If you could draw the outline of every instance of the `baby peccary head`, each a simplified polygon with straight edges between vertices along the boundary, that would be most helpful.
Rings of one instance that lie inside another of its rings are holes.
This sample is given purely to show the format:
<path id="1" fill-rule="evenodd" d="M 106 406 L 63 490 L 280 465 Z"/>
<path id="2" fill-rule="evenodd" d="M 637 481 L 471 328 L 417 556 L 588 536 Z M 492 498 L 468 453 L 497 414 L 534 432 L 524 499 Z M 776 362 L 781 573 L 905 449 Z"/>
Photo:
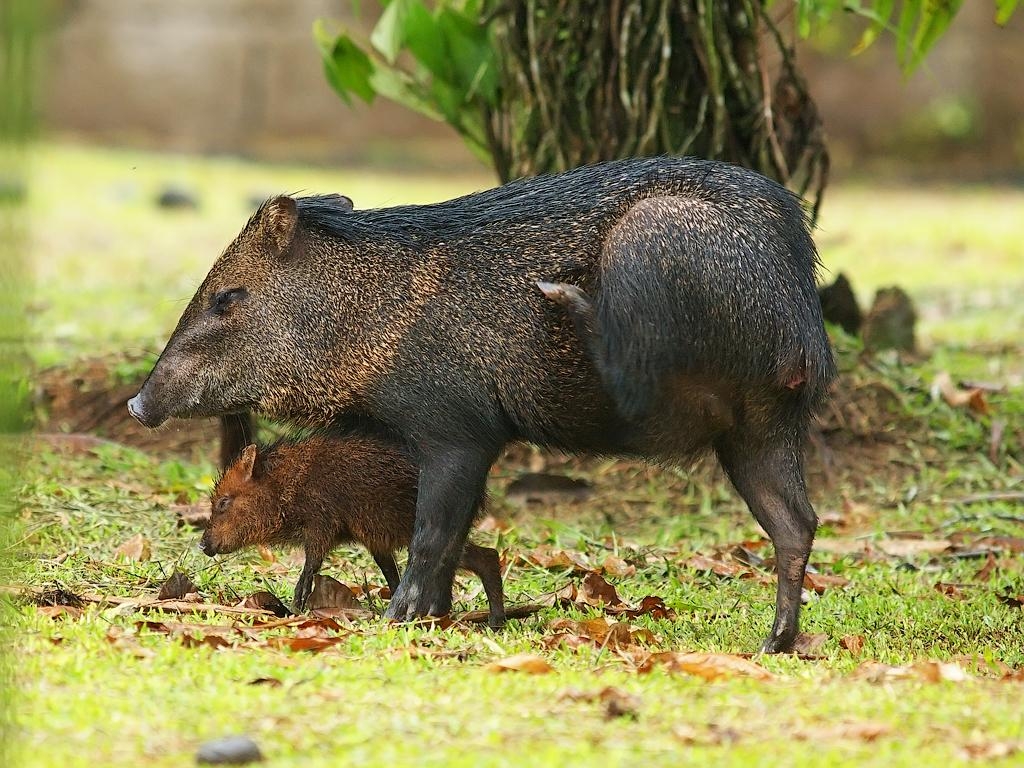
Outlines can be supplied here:
<path id="1" fill-rule="evenodd" d="M 285 518 L 273 493 L 256 475 L 257 446 L 251 443 L 242 454 L 224 473 L 216 485 L 211 495 L 211 518 L 200 544 L 202 551 L 209 556 L 231 553 L 248 546 L 260 545 L 280 540 L 285 533 Z"/>

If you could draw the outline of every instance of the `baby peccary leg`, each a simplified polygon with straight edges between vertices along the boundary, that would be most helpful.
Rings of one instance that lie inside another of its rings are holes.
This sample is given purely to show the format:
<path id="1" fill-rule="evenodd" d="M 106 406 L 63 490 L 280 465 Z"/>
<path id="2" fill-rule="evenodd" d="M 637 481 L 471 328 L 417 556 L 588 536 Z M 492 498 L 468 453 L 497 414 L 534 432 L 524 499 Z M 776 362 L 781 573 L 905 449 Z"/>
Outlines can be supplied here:
<path id="1" fill-rule="evenodd" d="M 307 546 L 305 557 L 304 567 L 296 584 L 294 595 L 293 608 L 294 613 L 301 613 L 304 609 L 312 591 L 314 578 L 319 572 L 326 554 L 315 554 Z"/>
<path id="2" fill-rule="evenodd" d="M 389 589 L 392 594 L 396 591 L 400 582 L 400 574 L 393 553 L 388 552 L 382 553 L 371 553 L 374 560 L 380 569 L 385 578 L 388 585 Z"/>
<path id="3" fill-rule="evenodd" d="M 488 602 L 489 610 L 488 625 L 495 630 L 505 626 L 505 614 L 500 562 L 497 551 L 493 548 L 481 547 L 467 542 L 459 566 L 473 573 L 481 579 Z"/>
<path id="4" fill-rule="evenodd" d="M 767 653 L 785 652 L 791 649 L 799 631 L 798 620 L 804 576 L 817 524 L 816 515 L 806 495 L 798 441 L 782 439 L 781 444 L 765 445 L 741 436 L 732 436 L 715 447 L 721 463 L 740 495 L 744 498 L 755 518 L 769 536 L 775 548 L 778 585 L 775 623 L 761 650 Z"/>

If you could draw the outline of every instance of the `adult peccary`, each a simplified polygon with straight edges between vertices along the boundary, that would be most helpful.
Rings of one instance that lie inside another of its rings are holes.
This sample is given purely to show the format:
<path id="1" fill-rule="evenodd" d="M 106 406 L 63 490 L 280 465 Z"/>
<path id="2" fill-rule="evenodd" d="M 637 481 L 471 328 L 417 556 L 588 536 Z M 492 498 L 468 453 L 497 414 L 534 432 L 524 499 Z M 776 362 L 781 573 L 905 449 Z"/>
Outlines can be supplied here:
<path id="1" fill-rule="evenodd" d="M 270 199 L 213 265 L 129 411 L 144 424 L 155 427 L 171 416 L 206 416 L 252 409 L 272 416 L 325 423 L 354 419 L 375 425 L 408 445 L 421 469 L 415 531 L 406 572 L 387 614 L 400 619 L 448 612 L 454 574 L 492 462 L 506 442 L 523 440 L 576 452 L 615 454 L 683 464 L 710 448 L 775 545 L 779 579 L 775 622 L 763 649 L 788 650 L 797 634 L 802 581 L 817 522 L 806 495 L 802 459 L 810 414 L 823 400 L 835 370 L 815 290 L 816 253 L 798 200 L 781 186 L 749 170 L 701 159 L 652 158 L 616 161 L 511 184 L 440 204 L 357 211 L 340 196 Z M 594 330 L 590 341 L 578 338 L 575 315 L 545 296 L 537 283 L 574 286 L 591 298 Z"/>
<path id="2" fill-rule="evenodd" d="M 295 611 L 303 610 L 311 592 L 314 579 L 327 555 L 339 544 L 357 542 L 366 547 L 381 570 L 392 592 L 399 587 L 399 572 L 393 553 L 409 545 L 413 535 L 419 472 L 408 453 L 400 447 L 372 436 L 321 434 L 297 440 L 285 439 L 261 448 L 251 443 L 218 479 L 211 495 L 211 517 L 200 544 L 206 555 L 227 554 L 249 546 L 277 544 L 302 544 L 305 552 L 304 567 L 294 590 Z M 466 543 L 459 565 L 480 577 L 489 603 L 489 625 L 498 629 L 505 621 L 501 572 L 497 550 Z"/>

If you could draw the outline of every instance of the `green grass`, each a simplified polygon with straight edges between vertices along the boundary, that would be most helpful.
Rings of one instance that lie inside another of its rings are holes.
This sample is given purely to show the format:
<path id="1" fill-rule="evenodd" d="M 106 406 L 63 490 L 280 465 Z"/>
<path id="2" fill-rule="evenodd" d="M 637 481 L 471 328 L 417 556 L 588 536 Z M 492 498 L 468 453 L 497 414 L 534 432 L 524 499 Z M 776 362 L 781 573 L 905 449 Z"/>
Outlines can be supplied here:
<path id="1" fill-rule="evenodd" d="M 1024 588 L 1020 559 L 1004 558 L 990 582 L 974 580 L 982 560 L 921 556 L 908 558 L 919 570 L 898 567 L 899 559 L 865 563 L 822 551 L 811 560 L 821 573 L 845 576 L 851 584 L 811 598 L 804 612 L 804 631 L 827 635 L 819 660 L 778 657 L 757 660 L 780 678 L 766 683 L 739 679 L 711 683 L 661 671 L 639 676 L 617 653 L 586 647 L 576 651 L 544 647 L 554 619 L 594 617 L 594 611 L 551 607 L 500 632 L 395 626 L 376 620 L 355 624 L 345 642 L 316 655 L 269 650 L 247 641 L 228 649 L 188 648 L 166 635 L 135 627 L 142 620 L 223 623 L 227 620 L 138 614 L 131 609 L 91 607 L 78 619 L 52 620 L 26 604 L 17 608 L 20 703 L 18 716 L 26 765 L 181 765 L 203 740 L 238 731 L 254 736 L 275 765 L 329 765 L 339 760 L 403 765 L 546 764 L 598 760 L 613 765 L 685 759 L 731 765 L 796 764 L 812 755 L 824 765 L 910 765 L 957 760 L 967 744 L 1024 741 L 1024 723 L 1012 713 L 1023 684 L 997 681 L 992 663 L 1024 668 L 1022 611 L 999 602 L 998 594 Z M 712 508 L 702 509 L 700 492 L 677 473 L 640 470 L 602 477 L 606 487 L 582 516 L 573 508 L 551 508 L 531 517 L 503 501 L 504 471 L 494 477 L 494 510 L 518 522 L 510 532 L 478 535 L 480 541 L 498 544 L 511 562 L 505 578 L 510 603 L 531 601 L 580 576 L 521 564 L 514 558 L 543 542 L 584 552 L 600 563 L 611 550 L 639 567 L 633 577 L 610 579 L 627 601 L 658 594 L 679 614 L 673 621 L 641 617 L 630 622 L 653 632 L 653 649 L 742 653 L 754 650 L 770 622 L 773 586 L 760 580 L 720 578 L 684 567 L 685 558 L 759 536 L 747 512 L 711 477 Z M 128 448 L 104 448 L 96 456 L 70 457 L 41 451 L 34 460 L 16 555 L 20 582 L 115 595 L 151 595 L 175 566 L 191 574 L 206 599 L 230 603 L 260 588 L 287 596 L 300 567 L 292 557 L 270 566 L 253 553 L 214 561 L 195 552 L 196 533 L 176 526 L 170 505 L 200 497 L 210 481 L 211 466 L 158 461 Z M 1015 511 L 1003 503 L 970 508 L 979 518 L 960 520 L 965 508 L 923 502 L 897 505 L 857 532 L 873 540 L 888 530 L 916 529 L 937 536 L 1022 533 L 1022 525 L 999 518 Z M 902 666 L 922 660 L 957 660 L 974 675 L 968 683 L 866 682 L 850 676 L 865 659 Z M 573 690 L 593 693 L 611 685 L 640 697 L 638 717 L 606 721 L 600 703 L 565 698 Z M 349 584 L 382 582 L 365 553 L 342 548 L 324 569 Z M 556 672 L 541 677 L 485 672 L 486 662 L 518 652 L 541 653 Z M 117 561 L 116 546 L 140 531 L 152 542 L 153 558 L 142 564 Z M 947 471 L 938 477 L 910 476 L 933 499 L 960 494 L 965 485 Z M 596 520 L 613 518 L 641 488 L 653 499 L 644 517 L 613 525 Z M 474 581 L 459 577 L 456 610 L 484 607 Z M 880 724 L 886 731 L 874 742 L 841 735 L 852 724 Z M 999 482 L 995 472 L 968 464 L 961 469 L 989 487 Z M 967 584 L 961 601 L 934 590 L 935 582 Z M 863 635 L 865 647 L 856 657 L 838 645 L 846 635 Z M 252 686 L 258 678 L 274 678 L 279 687 Z M 128 636 L 124 644 L 111 644 L 110 633 Z M 410 657 L 408 648 L 426 649 L 427 656 Z"/>
<path id="2" fill-rule="evenodd" d="M 346 625 L 343 641 L 316 654 L 269 648 L 264 641 L 294 628 L 234 634 L 229 648 L 193 647 L 140 621 L 229 624 L 228 617 L 143 614 L 131 606 L 90 606 L 77 618 L 50 619 L 24 598 L 5 608 L 4 623 L 15 628 L 17 759 L 31 766 L 183 765 L 206 739 L 233 733 L 250 734 L 274 766 L 367 765 L 852 765 L 907 766 L 966 763 L 972 753 L 1019 750 L 1000 764 L 1021 764 L 1024 732 L 1019 706 L 1024 682 L 1000 679 L 1005 668 L 1024 669 L 1024 611 L 999 597 L 1024 594 L 1022 555 L 1000 554 L 988 581 L 976 575 L 987 560 L 953 553 L 883 556 L 896 531 L 955 541 L 966 551 L 992 537 L 1024 538 L 1020 503 L 962 501 L 970 494 L 1023 490 L 1021 426 L 1024 421 L 1019 289 L 1024 283 L 1024 252 L 1016 222 L 1024 195 L 1005 190 L 839 188 L 829 193 L 819 239 L 827 267 L 848 272 L 865 300 L 876 286 L 900 283 L 918 300 L 929 357 L 910 361 L 889 355 L 863 359 L 855 342 L 838 336 L 844 392 L 888 391 L 876 409 L 854 400 L 873 425 L 868 439 L 834 435 L 830 484 L 816 452 L 809 465 L 813 499 L 823 523 L 812 563 L 818 571 L 850 582 L 807 597 L 802 629 L 825 637 L 817 658 L 755 657 L 776 679 L 731 678 L 713 682 L 657 668 L 645 675 L 633 670 L 640 650 L 549 647 L 554 620 L 594 618 L 597 609 L 550 607 L 495 634 L 478 628 L 389 625 L 379 619 Z M 488 185 L 488 178 L 403 177 L 367 171 L 329 171 L 48 145 L 38 147 L 29 211 L 38 284 L 32 307 L 33 355 L 39 364 L 62 364 L 102 351 L 157 350 L 210 263 L 248 217 L 250 195 L 299 190 L 345 192 L 361 207 L 440 199 Z M 512 530 L 476 536 L 504 552 L 508 602 L 531 602 L 581 577 L 523 561 L 540 544 L 583 552 L 599 563 L 612 552 L 638 568 L 634 576 L 609 579 L 627 601 L 659 595 L 678 616 L 627 620 L 652 634 L 652 651 L 753 652 L 771 623 L 775 585 L 760 568 L 749 578 L 722 578 L 684 565 L 696 551 L 729 562 L 732 546 L 761 538 L 759 529 L 716 470 L 706 463 L 691 473 L 593 460 L 563 467 L 592 480 L 597 493 L 585 505 L 519 510 L 503 494 L 520 467 L 503 461 L 493 471 L 491 511 L 512 522 Z M 300 559 L 282 552 L 273 564 L 250 552 L 213 560 L 196 552 L 197 532 L 177 526 L 172 505 L 203 500 L 216 473 L 212 464 L 159 457 L 116 445 L 68 455 L 32 442 L 21 482 L 22 512 L 11 534 L 5 583 L 129 597 L 152 596 L 175 566 L 188 572 L 206 600 L 230 604 L 261 588 L 287 598 L 300 569 Z M 937 372 L 1010 385 L 986 396 L 991 413 L 979 416 L 932 399 L 928 389 Z M 933 683 L 916 678 L 869 681 L 856 671 L 864 661 L 908 667 L 928 660 L 956 662 L 970 679 Z M 366 553 L 343 547 L 323 569 L 348 584 L 382 583 Z M 150 202 L 165 180 L 194 187 L 202 205 L 198 212 L 160 213 Z M 546 675 L 489 672 L 487 663 L 521 651 L 542 655 L 556 670 Z M 609 685 L 639 697 L 635 717 L 606 718 L 604 704 L 586 697 Z M 117 559 L 116 547 L 140 532 L 151 543 L 152 559 L 139 563 Z M 485 607 L 478 583 L 459 575 L 455 610 Z M 839 554 L 828 543 L 856 539 L 869 547 L 869 555 Z M 987 454 L 994 422 L 1008 424 L 993 461 Z M 864 636 L 857 655 L 840 646 L 846 636 Z M 850 425 L 861 411 L 836 399 Z M 962 585 L 954 598 L 935 589 L 936 583 Z M 128 381 L 139 372 L 128 364 L 114 375 Z"/>

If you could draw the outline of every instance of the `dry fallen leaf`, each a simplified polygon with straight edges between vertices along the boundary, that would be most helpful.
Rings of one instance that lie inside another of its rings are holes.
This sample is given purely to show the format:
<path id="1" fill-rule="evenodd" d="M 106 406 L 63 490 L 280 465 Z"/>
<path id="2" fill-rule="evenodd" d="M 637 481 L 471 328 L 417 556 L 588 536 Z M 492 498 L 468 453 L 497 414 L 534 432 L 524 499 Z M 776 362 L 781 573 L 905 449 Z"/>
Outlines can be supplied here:
<path id="1" fill-rule="evenodd" d="M 626 562 L 625 560 L 614 555 L 609 554 L 599 568 L 603 573 L 613 577 L 629 577 L 635 575 L 636 571 L 636 567 Z"/>
<path id="2" fill-rule="evenodd" d="M 836 724 L 826 724 L 810 729 L 799 729 L 792 734 L 793 738 L 799 741 L 809 741 L 821 743 L 840 739 L 857 740 L 867 742 L 873 742 L 892 731 L 892 727 L 888 723 L 870 722 L 847 722 Z"/>
<path id="3" fill-rule="evenodd" d="M 711 572 L 719 576 L 726 577 L 736 577 L 749 572 L 749 569 L 740 565 L 710 558 L 699 554 L 695 554 L 682 563 L 684 566 L 698 571 Z"/>
<path id="4" fill-rule="evenodd" d="M 686 673 L 710 680 L 738 676 L 746 676 L 761 680 L 775 680 L 774 675 L 755 663 L 741 657 L 728 654 L 718 654 L 666 652 L 651 654 L 638 668 L 638 672 L 647 672 L 657 666 L 663 666 L 669 671 Z"/>
<path id="5" fill-rule="evenodd" d="M 267 611 L 280 618 L 284 618 L 292 615 L 292 612 L 283 604 L 281 600 L 268 591 L 258 591 L 245 598 L 240 604 L 242 608 Z"/>
<path id="6" fill-rule="evenodd" d="M 112 625 L 108 630 L 105 639 L 112 647 L 129 653 L 136 658 L 144 659 L 153 657 L 156 653 L 150 649 L 142 647 L 134 636 L 128 633 L 122 628 L 116 625 Z"/>
<path id="7" fill-rule="evenodd" d="M 318 652 L 340 643 L 345 638 L 341 637 L 322 637 L 318 636 L 304 637 L 285 637 L 273 637 L 266 641 L 266 645 L 270 647 L 289 650 L 295 652 Z"/>
<path id="8" fill-rule="evenodd" d="M 492 515 L 486 515 L 476 524 L 476 530 L 483 532 L 503 532 L 511 530 L 512 526 L 507 520 L 500 519 Z"/>
<path id="9" fill-rule="evenodd" d="M 888 538 L 877 542 L 877 547 L 886 554 L 893 557 L 910 557 L 922 554 L 935 554 L 944 552 L 950 548 L 951 542 L 947 539 L 899 538 Z"/>
<path id="10" fill-rule="evenodd" d="M 232 643 L 226 638 L 218 634 L 197 635 L 190 633 L 182 633 L 177 636 L 184 647 L 191 648 L 207 647 L 212 649 L 216 649 L 226 647 L 231 647 Z"/>
<path id="11" fill-rule="evenodd" d="M 556 647 L 563 645 L 572 648 L 577 648 L 583 645 L 595 645 L 613 650 L 631 649 L 639 644 L 650 645 L 655 639 L 649 630 L 631 627 L 628 623 L 615 621 L 605 617 L 600 617 L 581 621 L 575 621 L 567 619 L 559 619 L 552 622 L 549 627 L 553 633 L 544 639 L 546 647 Z"/>
<path id="12" fill-rule="evenodd" d="M 848 651 L 855 656 L 860 655 L 863 649 L 865 638 L 861 635 L 848 635 L 840 639 L 840 647 Z"/>
<path id="13" fill-rule="evenodd" d="M 52 619 L 76 619 L 81 617 L 82 613 L 82 609 L 73 606 L 61 605 L 36 606 L 37 613 L 48 617 Z"/>
<path id="14" fill-rule="evenodd" d="M 820 652 L 829 637 L 826 633 L 808 633 L 800 632 L 797 636 L 793 645 L 792 652 L 800 656 L 821 658 Z"/>
<path id="15" fill-rule="evenodd" d="M 908 679 L 916 679 L 928 682 L 961 682 L 970 679 L 970 675 L 960 666 L 954 663 L 928 661 L 916 663 L 910 666 L 896 667 L 873 661 L 866 661 L 857 667 L 850 676 L 854 679 L 862 679 L 874 683 L 884 682 L 889 680 Z"/>
<path id="16" fill-rule="evenodd" d="M 148 540 L 140 533 L 132 537 L 119 546 L 114 553 L 115 558 L 120 558 L 138 562 L 148 561 L 151 556 L 151 546 Z"/>
<path id="17" fill-rule="evenodd" d="M 593 570 L 594 566 L 586 555 L 580 552 L 561 549 L 555 549 L 549 546 L 543 545 L 527 553 L 520 555 L 520 559 L 527 564 L 531 564 L 548 569 L 559 569 L 570 568 L 579 572 L 588 572 Z"/>
<path id="18" fill-rule="evenodd" d="M 1008 593 L 997 595 L 999 601 L 1011 607 L 1018 608 L 1024 608 L 1024 594 L 1014 594 L 1011 592 Z"/>
<path id="19" fill-rule="evenodd" d="M 989 581 L 993 573 L 997 568 L 997 561 L 993 552 L 989 551 L 987 554 L 985 563 L 982 566 L 974 575 L 974 580 L 984 582 Z"/>
<path id="20" fill-rule="evenodd" d="M 829 587 L 841 587 L 849 584 L 849 580 L 838 576 L 819 573 L 813 573 L 809 571 L 805 573 L 803 586 L 807 589 L 811 590 L 818 594 L 823 594 Z"/>
<path id="21" fill-rule="evenodd" d="M 936 582 L 934 585 L 934 589 L 941 594 L 951 598 L 962 600 L 966 597 L 961 585 L 952 583 Z"/>
<path id="22" fill-rule="evenodd" d="M 177 528 L 188 527 L 194 529 L 203 530 L 208 526 L 211 514 L 209 501 L 192 504 L 176 504 L 169 507 L 177 516 Z"/>
<path id="23" fill-rule="evenodd" d="M 187 594 L 197 592 L 197 588 L 191 581 L 187 575 L 176 569 L 161 587 L 157 599 L 160 600 L 173 600 L 182 598 Z"/>
<path id="24" fill-rule="evenodd" d="M 599 574 L 595 572 L 585 574 L 577 595 L 577 602 L 583 603 L 594 606 L 619 606 L 624 604 L 614 587 Z"/>
<path id="25" fill-rule="evenodd" d="M 1013 755 L 1020 751 L 1021 747 L 1017 745 L 1004 742 L 976 742 L 964 745 L 963 750 L 964 758 L 978 760 L 995 760 L 1005 758 Z"/>
<path id="26" fill-rule="evenodd" d="M 676 612 L 666 605 L 661 597 L 651 595 L 643 598 L 638 608 L 631 608 L 625 605 L 605 607 L 606 613 L 613 615 L 623 615 L 632 618 L 648 615 L 655 619 L 676 619 Z"/>
<path id="27" fill-rule="evenodd" d="M 938 373 L 933 381 L 931 390 L 933 399 L 937 399 L 940 395 L 945 402 L 952 407 L 957 408 L 966 407 L 975 413 L 984 414 L 989 413 L 989 408 L 982 389 L 977 387 L 964 390 L 957 387 L 948 372 L 943 371 Z"/>
<path id="28" fill-rule="evenodd" d="M 270 548 L 264 545 L 257 545 L 257 551 L 262 560 L 270 564 L 277 563 L 277 558 Z"/>
<path id="29" fill-rule="evenodd" d="M 492 662 L 484 666 L 485 670 L 491 672 L 505 672 L 509 671 L 524 672 L 530 674 L 544 674 L 554 671 L 547 661 L 538 655 L 523 653 Z"/>
<path id="30" fill-rule="evenodd" d="M 869 543 L 865 540 L 857 538 L 833 537 L 816 538 L 813 544 L 813 552 L 840 555 L 858 554 L 867 551 L 870 547 Z"/>

